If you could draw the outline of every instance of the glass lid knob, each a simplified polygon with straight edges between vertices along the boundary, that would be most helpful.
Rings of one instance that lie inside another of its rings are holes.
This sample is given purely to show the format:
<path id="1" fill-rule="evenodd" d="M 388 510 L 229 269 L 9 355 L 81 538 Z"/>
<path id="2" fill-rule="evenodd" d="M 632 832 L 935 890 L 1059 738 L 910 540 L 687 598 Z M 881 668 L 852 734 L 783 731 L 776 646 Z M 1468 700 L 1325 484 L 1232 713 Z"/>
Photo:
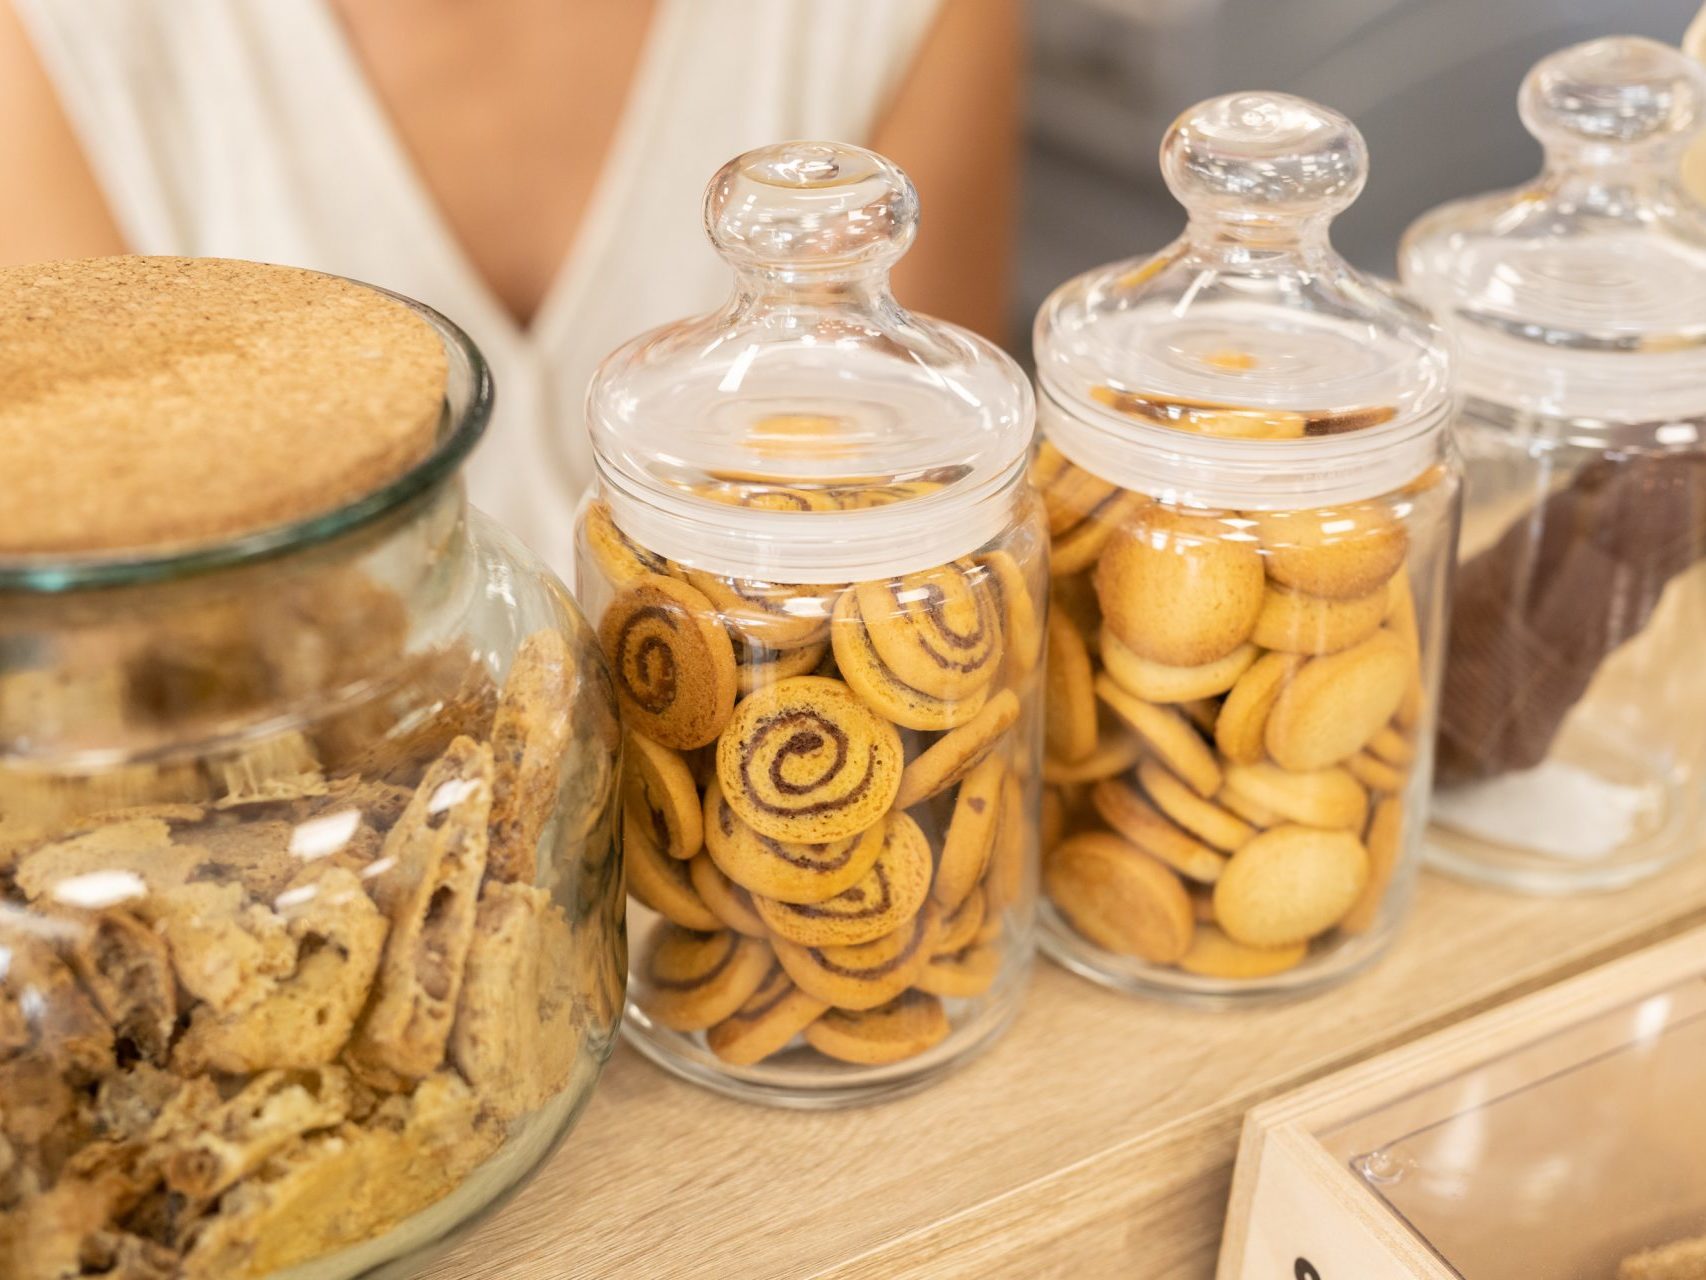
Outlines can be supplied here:
<path id="1" fill-rule="evenodd" d="M 1367 150 L 1361 135 L 1347 117 L 1315 103 L 1286 94 L 1245 92 L 1209 99 L 1174 121 L 1160 148 L 1162 172 L 1171 191 L 1192 215 L 1224 222 L 1264 225 L 1330 218 L 1353 202 L 1367 179 Z"/>
<path id="2" fill-rule="evenodd" d="M 795 140 L 746 152 L 723 167 L 711 182 L 706 195 L 705 224 L 715 248 L 734 265 L 786 272 L 803 272 L 891 263 L 905 252 L 917 233 L 918 197 L 912 182 L 899 167 L 872 152 L 849 144 Z"/>
<path id="3" fill-rule="evenodd" d="M 1615 148 L 1620 154 L 1632 147 L 1680 148 L 1706 121 L 1706 72 L 1680 51 L 1657 41 L 1639 37 L 1608 37 L 1572 46 L 1540 61 L 1524 79 L 1519 98 L 1520 115 L 1527 129 L 1550 150 L 1576 151 Z"/>

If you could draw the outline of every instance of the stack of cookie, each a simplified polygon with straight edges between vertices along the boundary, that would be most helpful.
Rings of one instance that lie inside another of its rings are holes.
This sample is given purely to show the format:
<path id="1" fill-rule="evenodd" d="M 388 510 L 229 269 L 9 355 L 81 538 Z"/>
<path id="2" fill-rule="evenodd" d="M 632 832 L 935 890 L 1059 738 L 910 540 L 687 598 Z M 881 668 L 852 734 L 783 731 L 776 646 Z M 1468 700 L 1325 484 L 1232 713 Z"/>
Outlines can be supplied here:
<path id="1" fill-rule="evenodd" d="M 93 704 L 111 699 L 112 720 L 187 724 L 189 713 L 322 704 L 319 689 L 366 687 L 364 701 L 194 757 L 67 775 L 6 763 L 0 777 L 0 1274 L 30 1279 L 90 1274 L 225 1279 L 266 1275 L 381 1234 L 449 1194 L 566 1092 L 591 1042 L 609 1037 L 619 997 L 617 921 L 596 906 L 616 872 L 609 829 L 598 830 L 612 778 L 583 770 L 580 755 L 614 756 L 614 745 L 580 740 L 579 656 L 561 632 L 542 630 L 522 643 L 501 690 L 466 645 L 406 656 L 396 600 L 355 575 L 313 573 L 301 593 L 268 577 L 267 599 L 197 609 L 173 600 L 170 627 L 142 618 L 122 664 L 0 674 L 0 738 L 19 727 L 90 721 Z M 558 839 L 605 852 L 574 887 L 550 891 Z M 572 923 L 561 904 L 589 892 L 588 913 Z"/>
<path id="2" fill-rule="evenodd" d="M 973 556 L 926 571 L 850 585 L 784 585 L 686 570 L 629 541 L 595 502 L 582 522 L 583 578 L 628 727 L 623 792 L 629 893 L 656 918 L 639 934 L 633 993 L 646 1027 L 697 1037 L 720 1063 L 746 1069 L 799 1045 L 851 1066 L 882 1066 L 922 1055 L 1010 993 L 1028 960 L 1030 910 L 1028 801 L 1035 774 L 1025 711 L 1042 659 L 1040 540 L 1027 523 Z M 782 488 L 726 483 L 713 498 L 781 509 L 867 506 L 905 496 L 852 488 Z"/>
<path id="3" fill-rule="evenodd" d="M 1244 513 L 1178 507 L 1123 489 L 1073 464 L 1044 442 L 1032 473 L 1048 510 L 1055 578 L 1048 653 L 1043 810 L 1044 890 L 1060 921 L 1095 949 L 1208 979 L 1256 982 L 1294 969 L 1335 937 L 1373 930 L 1403 850 L 1407 785 L 1424 707 L 1416 608 L 1405 567 L 1410 541 L 1395 506 L 1408 495 L 1309 511 Z"/>

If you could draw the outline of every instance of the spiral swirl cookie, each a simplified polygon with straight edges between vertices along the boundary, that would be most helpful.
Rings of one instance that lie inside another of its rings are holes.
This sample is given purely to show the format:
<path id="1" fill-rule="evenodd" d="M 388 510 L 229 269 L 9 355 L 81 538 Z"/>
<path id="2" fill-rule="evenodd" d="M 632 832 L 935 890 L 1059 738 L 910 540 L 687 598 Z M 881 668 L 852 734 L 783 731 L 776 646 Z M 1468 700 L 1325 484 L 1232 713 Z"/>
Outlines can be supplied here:
<path id="1" fill-rule="evenodd" d="M 707 1035 L 707 1045 L 718 1058 L 734 1065 L 747 1066 L 755 1064 L 783 1049 L 830 1008 L 828 1004 L 804 993 L 795 986 L 784 970 L 776 966 L 755 993 L 730 1016 L 710 1029 Z"/>
<path id="2" fill-rule="evenodd" d="M 858 591 L 849 590 L 838 600 L 832 620 L 832 648 L 840 674 L 866 704 L 894 724 L 919 731 L 946 730 L 966 723 L 980 713 L 988 697 L 988 688 L 979 688 L 965 698 L 947 698 L 928 693 L 904 680 L 888 666 L 876 648 L 861 612 Z"/>
<path id="3" fill-rule="evenodd" d="M 752 893 L 786 903 L 818 903 L 834 897 L 861 881 L 883 851 L 886 827 L 880 822 L 853 836 L 821 844 L 781 841 L 762 835 L 737 816 L 724 800 L 720 783 L 713 778 L 705 794 L 706 845 L 710 857 L 728 878 Z"/>
<path id="4" fill-rule="evenodd" d="M 1000 610 L 986 569 L 957 563 L 879 583 L 861 583 L 854 588 L 871 644 L 885 665 L 901 682 L 930 696 L 948 700 L 963 699 L 986 688 L 997 674 L 1004 651 Z"/>
<path id="5" fill-rule="evenodd" d="M 870 1009 L 896 997 L 913 985 L 933 952 L 938 926 L 935 910 L 929 907 L 892 933 L 861 944 L 812 948 L 778 939 L 773 944 L 777 959 L 800 990 L 843 1010 Z"/>
<path id="6" fill-rule="evenodd" d="M 732 644 L 705 596 L 685 583 L 657 575 L 645 575 L 628 584 L 607 607 L 599 626 L 600 641 L 611 669 L 621 707 L 628 724 L 653 741 L 680 751 L 700 747 L 715 740 L 733 711 L 736 688 L 736 669 Z"/>
<path id="7" fill-rule="evenodd" d="M 827 677 L 794 677 L 762 689 L 741 701 L 717 746 L 717 774 L 726 804 L 755 830 L 774 839 L 818 843 L 851 837 L 874 825 L 888 811 L 899 788 L 904 756 L 895 726 L 876 716 L 843 682 Z"/>
<path id="8" fill-rule="evenodd" d="M 835 896 L 815 903 L 788 903 L 760 896 L 754 899 L 758 914 L 774 937 L 807 947 L 848 946 L 874 940 L 903 926 L 917 914 L 931 890 L 932 863 L 930 845 L 916 822 L 903 813 L 893 813 L 884 823 L 879 856 L 862 879 Z"/>
<path id="9" fill-rule="evenodd" d="M 751 644 L 774 650 L 790 650 L 815 643 L 827 634 L 833 601 L 839 589 L 834 587 L 790 586 L 753 579 L 726 577 L 688 570 L 686 580 L 710 601 L 720 620 Z"/>
<path id="10" fill-rule="evenodd" d="M 662 1025 L 678 1031 L 704 1031 L 736 1013 L 758 990 L 773 966 L 769 948 L 762 942 L 729 931 L 701 932 L 670 926 L 653 933 L 641 970 L 642 1008 Z"/>
<path id="11" fill-rule="evenodd" d="M 647 575 L 668 576 L 672 569 L 667 559 L 640 546 L 628 538 L 616 527 L 607 504 L 595 501 L 587 506 L 582 532 L 582 542 L 597 567 L 607 581 L 621 588 Z"/>
<path id="12" fill-rule="evenodd" d="M 919 1055 L 945 1040 L 952 1028 L 939 998 L 914 990 L 880 1007 L 862 1012 L 832 1010 L 805 1028 L 806 1041 L 826 1056 L 861 1065 L 885 1065 Z"/>

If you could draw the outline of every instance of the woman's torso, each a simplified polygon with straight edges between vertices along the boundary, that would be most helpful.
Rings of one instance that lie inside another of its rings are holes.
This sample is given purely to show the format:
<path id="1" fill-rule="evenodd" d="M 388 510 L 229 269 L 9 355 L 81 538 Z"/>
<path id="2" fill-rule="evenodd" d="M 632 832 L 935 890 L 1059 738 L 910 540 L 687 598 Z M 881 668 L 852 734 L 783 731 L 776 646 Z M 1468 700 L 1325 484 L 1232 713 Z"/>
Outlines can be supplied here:
<path id="1" fill-rule="evenodd" d="M 592 472 L 580 411 L 587 380 L 604 351 L 648 327 L 715 305 L 727 290 L 726 269 L 704 242 L 698 214 L 703 184 L 722 160 L 759 143 L 804 135 L 866 140 L 897 79 L 904 74 L 937 6 L 926 0 L 657 0 L 623 107 L 566 253 L 528 326 L 512 318 L 455 237 L 364 76 L 341 26 L 323 0 L 15 0 L 128 244 L 136 252 L 240 257 L 308 266 L 369 281 L 425 301 L 464 326 L 487 354 L 497 380 L 500 406 L 491 436 L 469 469 L 475 502 L 507 522 L 561 571 L 568 571 L 571 508 Z"/>

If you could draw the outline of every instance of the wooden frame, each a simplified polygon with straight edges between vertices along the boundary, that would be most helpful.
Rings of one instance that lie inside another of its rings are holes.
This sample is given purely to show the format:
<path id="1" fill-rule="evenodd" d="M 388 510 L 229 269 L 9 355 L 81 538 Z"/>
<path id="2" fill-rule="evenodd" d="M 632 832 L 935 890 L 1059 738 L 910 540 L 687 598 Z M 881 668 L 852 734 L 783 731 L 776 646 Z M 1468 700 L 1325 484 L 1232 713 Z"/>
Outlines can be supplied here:
<path id="1" fill-rule="evenodd" d="M 1368 1149 L 1447 1118 L 1449 1109 L 1443 1091 L 1429 1089 L 1478 1067 L 1492 1069 L 1495 1083 L 1488 1098 L 1501 1098 L 1584 1060 L 1584 1052 L 1615 1049 L 1629 1041 L 1607 1029 L 1602 1039 L 1593 1021 L 1706 974 L 1706 929 L 1698 929 L 1486 1013 L 1264 1104 L 1249 1113 L 1244 1125 L 1218 1270 L 1219 1280 L 1457 1280 L 1458 1274 L 1355 1175 L 1344 1158 L 1329 1151 L 1320 1135 L 1355 1126 Z M 1546 1038 L 1576 1029 L 1567 1042 L 1548 1047 Z"/>

